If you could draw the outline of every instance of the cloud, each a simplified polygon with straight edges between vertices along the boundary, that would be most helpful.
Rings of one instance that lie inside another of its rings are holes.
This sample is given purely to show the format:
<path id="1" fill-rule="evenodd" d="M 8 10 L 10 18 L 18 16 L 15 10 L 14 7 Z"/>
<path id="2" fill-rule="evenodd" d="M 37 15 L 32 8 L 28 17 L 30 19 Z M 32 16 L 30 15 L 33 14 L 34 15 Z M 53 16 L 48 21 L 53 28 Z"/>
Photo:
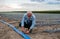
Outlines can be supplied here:
<path id="1" fill-rule="evenodd" d="M 36 11 L 40 10 L 38 11 L 49 10 L 60 10 L 60 5 L 50 4 L 46 4 L 46 2 L 40 2 L 42 3 L 36 2 L 32 2 L 29 0 L 0 0 L 0 11 L 3 10 L 1 11 L 5 10 L 9 11 L 7 10 L 38 10 Z"/>

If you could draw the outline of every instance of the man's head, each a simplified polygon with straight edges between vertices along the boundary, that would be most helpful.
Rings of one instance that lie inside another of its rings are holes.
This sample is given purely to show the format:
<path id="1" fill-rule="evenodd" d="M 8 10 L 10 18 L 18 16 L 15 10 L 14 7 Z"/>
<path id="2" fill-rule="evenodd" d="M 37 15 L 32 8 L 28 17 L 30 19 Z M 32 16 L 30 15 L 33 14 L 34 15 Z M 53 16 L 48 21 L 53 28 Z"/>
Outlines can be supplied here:
<path id="1" fill-rule="evenodd" d="M 29 19 L 32 15 L 32 12 L 31 11 L 27 11 L 27 15 Z"/>

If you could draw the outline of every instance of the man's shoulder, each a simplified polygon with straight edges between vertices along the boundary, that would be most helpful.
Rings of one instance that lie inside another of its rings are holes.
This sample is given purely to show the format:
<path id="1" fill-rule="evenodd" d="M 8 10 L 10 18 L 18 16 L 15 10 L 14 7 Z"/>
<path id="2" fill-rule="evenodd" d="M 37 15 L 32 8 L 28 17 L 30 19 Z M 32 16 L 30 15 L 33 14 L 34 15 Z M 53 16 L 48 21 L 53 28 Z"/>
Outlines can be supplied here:
<path id="1" fill-rule="evenodd" d="M 24 16 L 25 18 L 27 15 L 27 13 L 25 13 Z"/>

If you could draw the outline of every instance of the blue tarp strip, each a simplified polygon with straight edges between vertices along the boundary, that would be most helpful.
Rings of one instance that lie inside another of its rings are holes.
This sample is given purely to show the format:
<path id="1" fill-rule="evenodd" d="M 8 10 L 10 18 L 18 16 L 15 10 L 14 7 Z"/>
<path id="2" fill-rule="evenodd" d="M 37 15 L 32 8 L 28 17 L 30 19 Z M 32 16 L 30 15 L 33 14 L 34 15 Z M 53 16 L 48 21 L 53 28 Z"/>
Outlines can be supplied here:
<path id="1" fill-rule="evenodd" d="M 31 39 L 29 36 L 21 31 L 20 31 L 12 25 L 2 20 L 0 20 L 0 22 L 4 23 L 5 24 L 6 24 L 16 32 L 21 35 L 24 39 Z"/>

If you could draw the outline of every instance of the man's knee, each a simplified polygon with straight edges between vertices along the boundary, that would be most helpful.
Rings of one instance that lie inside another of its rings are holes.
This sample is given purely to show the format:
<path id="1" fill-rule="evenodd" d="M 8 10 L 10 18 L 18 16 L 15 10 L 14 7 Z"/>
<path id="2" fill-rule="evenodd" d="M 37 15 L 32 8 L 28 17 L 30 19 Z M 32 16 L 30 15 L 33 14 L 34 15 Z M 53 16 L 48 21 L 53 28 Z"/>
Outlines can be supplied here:
<path id="1" fill-rule="evenodd" d="M 21 27 L 21 21 L 19 24 L 19 27 Z"/>

